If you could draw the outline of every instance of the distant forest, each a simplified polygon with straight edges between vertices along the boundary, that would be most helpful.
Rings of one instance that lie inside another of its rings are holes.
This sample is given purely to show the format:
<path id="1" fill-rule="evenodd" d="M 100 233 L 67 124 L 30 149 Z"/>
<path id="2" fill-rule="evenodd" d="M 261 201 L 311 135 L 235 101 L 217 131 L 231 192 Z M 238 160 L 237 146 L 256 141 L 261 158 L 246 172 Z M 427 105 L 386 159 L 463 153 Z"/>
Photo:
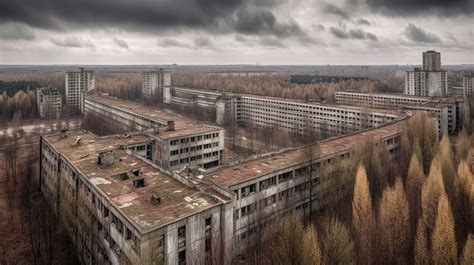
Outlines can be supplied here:
<path id="1" fill-rule="evenodd" d="M 290 83 L 295 84 L 306 84 L 323 83 L 327 83 L 345 81 L 349 81 L 353 80 L 356 81 L 360 81 L 369 80 L 368 78 L 362 77 L 355 77 L 333 76 L 328 76 L 308 75 L 291 75 L 290 79 Z"/>
<path id="2" fill-rule="evenodd" d="M 33 81 L 23 81 L 25 80 L 19 81 L 4 81 L 0 80 L 0 90 L 3 94 L 4 91 L 6 91 L 9 97 L 14 96 L 17 92 L 21 90 L 25 90 L 26 91 L 29 87 L 30 91 L 40 86 L 39 82 Z"/>

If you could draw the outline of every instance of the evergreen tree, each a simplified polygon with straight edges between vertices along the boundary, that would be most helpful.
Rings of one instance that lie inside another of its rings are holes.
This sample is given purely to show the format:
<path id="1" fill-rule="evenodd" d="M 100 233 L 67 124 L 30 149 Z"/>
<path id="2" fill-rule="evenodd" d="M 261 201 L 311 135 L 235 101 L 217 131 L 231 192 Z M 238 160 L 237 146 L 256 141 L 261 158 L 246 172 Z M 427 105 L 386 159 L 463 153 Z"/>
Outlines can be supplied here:
<path id="1" fill-rule="evenodd" d="M 444 192 L 440 197 L 439 202 L 436 221 L 436 225 L 433 233 L 432 240 L 432 249 L 431 251 L 434 264 L 446 265 L 453 264 L 457 264 L 457 252 L 455 235 L 454 226 L 454 219 L 451 212 L 448 199 Z"/>
<path id="2" fill-rule="evenodd" d="M 359 264 L 372 264 L 372 241 L 373 225 L 372 202 L 365 167 L 361 164 L 360 164 L 357 172 L 354 190 L 352 206 L 352 213 L 353 217 L 352 220 L 354 228 L 358 252 Z"/>
<path id="3" fill-rule="evenodd" d="M 427 265 L 431 263 L 430 260 L 430 254 L 428 246 L 428 240 L 427 238 L 425 226 L 421 218 L 418 222 L 417 227 L 416 236 L 414 244 L 414 264 L 419 265 Z"/>
<path id="4" fill-rule="evenodd" d="M 382 256 L 385 262 L 392 264 L 406 264 L 408 255 L 409 245 L 411 235 L 409 225 L 409 214 L 408 203 L 402 183 L 402 179 L 398 178 L 394 187 L 392 188 L 388 187 L 384 190 L 380 204 L 379 211 L 379 219 L 378 217 L 380 232 L 380 243 L 382 250 Z"/>
<path id="5" fill-rule="evenodd" d="M 438 204 L 439 198 L 444 191 L 443 183 L 439 159 L 435 158 L 432 162 L 430 169 L 429 174 L 423 185 L 422 190 L 422 194 L 421 198 L 422 202 L 422 217 L 425 227 L 427 231 L 428 238 L 430 238 L 433 230 L 434 230 L 435 222 L 437 214 Z"/>
<path id="6" fill-rule="evenodd" d="M 425 178 L 420 161 L 417 157 L 415 153 L 414 153 L 411 158 L 410 162 L 407 176 L 406 189 L 407 197 L 409 202 L 411 227 L 411 231 L 415 231 L 418 218 L 420 217 L 421 203 L 421 192 L 423 184 Z"/>

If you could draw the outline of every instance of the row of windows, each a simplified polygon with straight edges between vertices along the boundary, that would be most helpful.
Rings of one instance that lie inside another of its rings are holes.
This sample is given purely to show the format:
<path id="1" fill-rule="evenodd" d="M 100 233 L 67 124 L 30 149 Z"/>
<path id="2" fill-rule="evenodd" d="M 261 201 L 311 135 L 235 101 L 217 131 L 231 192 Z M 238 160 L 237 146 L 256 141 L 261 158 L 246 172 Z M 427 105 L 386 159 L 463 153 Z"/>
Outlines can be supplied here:
<path id="1" fill-rule="evenodd" d="M 191 142 L 201 141 L 203 139 L 210 139 L 219 137 L 219 133 L 211 133 L 213 134 L 208 134 L 196 136 L 192 136 L 192 137 L 178 139 L 170 140 L 170 143 L 169 143 L 171 146 L 179 144 L 183 144 Z"/>

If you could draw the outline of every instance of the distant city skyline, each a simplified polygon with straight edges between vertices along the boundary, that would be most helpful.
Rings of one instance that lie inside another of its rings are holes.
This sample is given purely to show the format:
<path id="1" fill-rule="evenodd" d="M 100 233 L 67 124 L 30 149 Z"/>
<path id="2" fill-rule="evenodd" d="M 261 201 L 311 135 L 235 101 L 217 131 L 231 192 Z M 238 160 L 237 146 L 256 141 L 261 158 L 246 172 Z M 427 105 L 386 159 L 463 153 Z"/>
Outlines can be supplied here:
<path id="1" fill-rule="evenodd" d="M 276 64 L 283 65 L 296 64 L 319 65 L 331 64 L 344 65 L 391 65 L 420 64 L 421 52 L 435 49 L 443 54 L 442 65 L 474 63 L 473 42 L 474 8 L 469 0 L 429 1 L 349 0 L 323 1 L 311 0 L 244 1 L 196 0 L 133 1 L 119 0 L 79 1 L 65 0 L 19 0 L 0 2 L 0 64 L 188 64 Z"/>

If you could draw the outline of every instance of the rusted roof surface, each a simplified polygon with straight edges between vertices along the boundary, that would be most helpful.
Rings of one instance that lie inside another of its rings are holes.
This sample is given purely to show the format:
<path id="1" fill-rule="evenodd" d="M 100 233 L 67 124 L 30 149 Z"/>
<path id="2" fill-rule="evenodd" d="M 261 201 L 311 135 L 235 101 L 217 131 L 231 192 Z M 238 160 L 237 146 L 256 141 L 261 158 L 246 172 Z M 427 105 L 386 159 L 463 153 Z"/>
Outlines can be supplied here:
<path id="1" fill-rule="evenodd" d="M 138 229 L 144 233 L 158 228 L 165 224 L 169 223 L 218 205 L 219 201 L 213 197 L 200 193 L 197 189 L 191 188 L 174 179 L 166 173 L 124 150 L 117 149 L 119 144 L 130 144 L 148 141 L 149 137 L 142 135 L 132 136 L 128 138 L 116 137 L 99 138 L 92 134 L 85 131 L 75 131 L 68 134 L 67 138 L 62 138 L 58 135 L 46 136 L 46 140 L 59 152 L 71 162 L 94 187 L 102 192 L 115 208 L 130 220 Z M 111 166 L 98 165 L 98 154 L 105 150 L 114 152 L 114 162 Z M 133 174 L 133 170 L 139 170 L 147 186 L 136 188 L 132 181 L 138 177 Z M 151 202 L 152 193 L 160 197 L 160 203 L 156 204 Z M 123 173 L 129 178 L 124 180 L 116 176 Z M 79 144 L 74 145 L 79 136 L 81 139 Z"/>

